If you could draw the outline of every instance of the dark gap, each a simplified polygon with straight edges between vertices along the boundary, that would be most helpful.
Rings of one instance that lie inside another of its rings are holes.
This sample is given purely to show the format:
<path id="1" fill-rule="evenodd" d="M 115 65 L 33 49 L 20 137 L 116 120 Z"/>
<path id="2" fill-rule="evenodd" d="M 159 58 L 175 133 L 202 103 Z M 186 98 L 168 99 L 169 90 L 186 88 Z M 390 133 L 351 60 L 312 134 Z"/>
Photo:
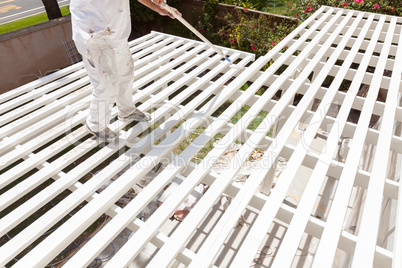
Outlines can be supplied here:
<path id="1" fill-rule="evenodd" d="M 188 87 L 186 86 L 182 86 L 182 87 L 174 92 L 170 95 L 169 94 L 168 100 L 171 100 L 172 99 L 183 91 Z"/>
<path id="2" fill-rule="evenodd" d="M 212 95 L 210 96 L 199 105 L 195 110 L 199 111 L 197 110 L 199 110 L 205 105 L 212 99 L 216 96 L 214 95 Z"/>
<path id="3" fill-rule="evenodd" d="M 280 75 L 287 69 L 288 65 L 282 64 L 284 65 L 280 65 L 282 66 L 280 67 L 276 70 L 275 75 Z"/>
<path id="4" fill-rule="evenodd" d="M 152 55 L 152 53 L 149 53 L 139 58 L 140 59 L 142 59 L 148 56 Z"/>
<path id="5" fill-rule="evenodd" d="M 335 77 L 333 76 L 327 76 L 321 86 L 324 87 L 329 88 L 333 81 Z"/>
<path id="6" fill-rule="evenodd" d="M 199 74 L 198 77 L 201 78 L 209 72 L 210 72 L 210 69 L 206 69 L 206 70 Z"/>
<path id="7" fill-rule="evenodd" d="M 171 69 L 175 70 L 179 68 L 185 64 L 185 62 L 182 62 Z"/>
<path id="8" fill-rule="evenodd" d="M 211 81 L 214 82 L 216 81 L 224 75 L 223 73 L 221 73 L 217 74 L 213 79 L 212 77 Z"/>
<path id="9" fill-rule="evenodd" d="M 181 105 L 185 106 L 186 105 L 196 97 L 203 92 L 200 90 L 198 90 L 195 92 L 183 101 L 182 100 Z M 184 89 L 188 87 L 187 86 L 183 86 L 183 90 L 186 90 Z"/>
<path id="10" fill-rule="evenodd" d="M 352 81 L 344 79 L 341 84 L 339 88 L 339 91 L 348 91 L 352 82 Z"/>
<path id="11" fill-rule="evenodd" d="M 374 73 L 376 68 L 372 66 L 368 66 L 366 70 L 366 72 L 370 73 Z"/>
<path id="12" fill-rule="evenodd" d="M 195 65 L 193 66 L 184 72 L 184 73 L 188 74 L 189 73 L 198 67 L 198 65 Z"/>
<path id="13" fill-rule="evenodd" d="M 350 67 L 352 69 L 353 69 L 357 70 L 360 65 L 359 63 L 352 63 Z"/>
<path id="14" fill-rule="evenodd" d="M 15 107 L 10 108 L 10 109 L 5 112 L 0 114 L 0 116 L 4 116 L 3 115 L 15 110 L 30 103 L 34 101 L 35 100 L 28 100 L 28 101 Z"/>

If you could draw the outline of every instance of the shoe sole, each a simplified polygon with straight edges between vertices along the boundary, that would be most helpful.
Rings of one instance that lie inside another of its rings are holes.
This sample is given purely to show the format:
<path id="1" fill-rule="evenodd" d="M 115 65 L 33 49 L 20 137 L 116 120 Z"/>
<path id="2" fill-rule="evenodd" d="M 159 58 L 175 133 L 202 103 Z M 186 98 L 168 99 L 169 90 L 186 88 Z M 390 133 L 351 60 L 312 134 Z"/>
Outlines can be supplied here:
<path id="1" fill-rule="evenodd" d="M 134 117 L 128 118 L 128 117 L 126 118 L 118 116 L 119 121 L 125 122 L 130 121 L 145 122 L 147 122 L 151 120 L 152 118 L 150 117 L 149 119 L 137 118 L 132 118 Z"/>
<path id="2" fill-rule="evenodd" d="M 104 142 L 111 142 L 116 140 L 117 139 L 117 135 L 115 138 L 109 139 L 102 139 L 99 137 L 99 133 L 98 135 L 97 132 L 92 131 L 87 125 L 86 123 L 85 126 L 86 131 L 87 131 L 95 137 L 96 137 L 97 140 L 100 140 Z"/>

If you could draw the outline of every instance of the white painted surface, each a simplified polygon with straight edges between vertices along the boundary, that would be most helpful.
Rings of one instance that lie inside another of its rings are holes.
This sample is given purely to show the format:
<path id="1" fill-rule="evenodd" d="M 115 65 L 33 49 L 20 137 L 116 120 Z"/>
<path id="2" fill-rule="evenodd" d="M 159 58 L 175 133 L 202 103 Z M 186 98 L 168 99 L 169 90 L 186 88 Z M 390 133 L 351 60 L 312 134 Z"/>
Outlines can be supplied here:
<path id="1" fill-rule="evenodd" d="M 366 266 L 395 267 L 400 263 L 399 254 L 376 244 L 378 228 L 384 228 L 381 218 L 381 203 L 384 197 L 397 200 L 401 193 L 398 178 L 386 178 L 390 152 L 402 153 L 402 137 L 392 130 L 395 123 L 402 121 L 401 96 L 401 67 L 394 63 L 401 60 L 401 18 L 326 7 L 322 7 L 266 55 L 251 63 L 252 55 L 232 50 L 227 52 L 243 69 L 232 68 L 203 43 L 154 32 L 130 43 L 135 65 L 134 99 L 142 110 L 152 110 L 152 122 L 133 125 L 115 121 L 109 126 L 120 134 L 118 142 L 101 146 L 89 137 L 82 127 L 87 111 L 91 86 L 80 63 L 33 82 L 0 96 L 0 159 L 1 181 L 0 209 L 4 214 L 0 220 L 0 265 L 19 260 L 14 267 L 44 266 L 52 262 L 97 219 L 104 214 L 112 217 L 77 253 L 66 258 L 65 267 L 85 267 L 94 259 L 127 227 L 134 233 L 107 262 L 106 267 L 123 267 L 135 263 L 146 255 L 149 268 L 181 264 L 192 267 L 245 267 L 262 265 L 271 267 L 329 267 L 340 258 L 337 252 L 341 250 L 355 257 L 356 267 L 364 261 Z M 344 227 L 352 187 L 367 189 L 367 199 L 359 223 L 359 235 Z M 170 217 L 200 182 L 211 186 L 183 222 L 172 225 L 167 224 Z M 153 214 L 143 222 L 137 218 L 175 176 L 183 176 L 184 180 Z M 114 203 L 144 177 L 160 161 L 164 167 L 147 186 L 123 209 Z M 279 156 L 288 160 L 287 167 L 280 175 L 269 196 L 258 193 L 259 186 Z M 256 148 L 263 150 L 262 165 L 254 170 L 243 185 L 233 180 Z M 234 141 L 243 145 L 220 175 L 213 172 L 213 166 Z M 379 145 L 372 169 L 363 170 L 358 167 L 365 144 Z M 191 162 L 194 157 L 219 132 L 223 137 L 198 165 Z M 337 160 L 338 144 L 344 136 L 353 138 L 345 164 Z M 86 205 L 75 211 L 75 215 L 49 234 L 44 234 L 84 201 Z M 40 210 L 40 217 L 16 233 L 14 227 Z M 322 196 L 328 176 L 338 181 L 330 195 Z M 383 116 L 382 126 L 377 130 L 368 126 L 372 115 Z M 348 119 L 351 108 L 361 111 L 360 119 L 356 124 Z M 236 122 L 230 119 L 246 104 L 251 108 Z M 184 139 L 189 144 L 179 156 L 172 153 Z M 361 83 L 371 85 L 366 96 L 358 96 Z M 280 121 L 276 139 L 267 136 L 268 131 Z M 99 194 L 94 191 L 117 175 L 117 179 Z M 388 91 L 386 103 L 376 98 L 380 89 Z M 321 86 L 328 74 L 335 77 L 329 88 Z M 351 80 L 348 91 L 339 92 L 343 79 Z M 252 121 L 262 121 L 254 131 L 246 129 Z M 48 180 L 55 181 L 41 191 L 34 190 Z M 66 189 L 72 193 L 60 201 L 56 197 Z M 89 176 L 95 170 L 96 174 L 83 185 L 79 180 L 84 176 Z M 266 71 L 259 71 L 271 58 L 276 60 Z M 189 136 L 200 126 L 206 128 L 197 137 Z M 295 107 L 293 100 L 296 93 L 304 96 Z M 279 101 L 271 99 L 278 90 L 283 91 Z M 310 110 L 315 98 L 321 102 L 316 110 Z M 325 211 L 323 219 L 313 217 L 318 210 Z M 43 240 L 28 251 L 24 250 L 39 238 Z M 231 196 L 231 203 L 222 204 L 222 196 Z M 256 118 L 260 111 L 270 112 L 266 118 Z M 262 87 L 268 88 L 262 96 L 254 95 Z M 140 159 L 127 170 L 126 166 L 141 154 Z M 400 236 L 400 212 L 395 231 Z M 289 65 L 283 73 L 276 72 L 283 64 Z M 153 249 L 152 254 L 141 254 L 143 248 Z M 339 105 L 340 111 L 335 114 L 331 104 Z M 25 203 L 20 198 L 27 194 L 32 194 Z M 246 82 L 250 86 L 244 91 L 238 91 Z M 228 100 L 227 109 L 216 112 Z M 395 237 L 395 249 L 400 249 L 399 240 Z M 307 78 L 314 71 L 313 82 Z M 384 70 L 394 71 L 385 77 Z M 44 207 L 57 201 L 54 207 Z M 400 168 L 400 160 L 394 168 Z M 17 208 L 13 202 L 21 203 Z"/>

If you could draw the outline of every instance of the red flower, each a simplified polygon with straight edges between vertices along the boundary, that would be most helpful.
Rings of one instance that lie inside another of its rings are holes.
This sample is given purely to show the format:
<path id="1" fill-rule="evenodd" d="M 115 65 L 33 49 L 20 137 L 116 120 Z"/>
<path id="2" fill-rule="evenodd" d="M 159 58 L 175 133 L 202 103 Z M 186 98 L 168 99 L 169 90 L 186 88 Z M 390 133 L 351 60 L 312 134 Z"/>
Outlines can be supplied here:
<path id="1" fill-rule="evenodd" d="M 345 1 L 342 6 L 344 7 L 347 6 L 347 2 Z"/>
<path id="2" fill-rule="evenodd" d="M 290 3 L 289 1 L 289 5 L 292 5 L 291 1 Z"/>
<path id="3" fill-rule="evenodd" d="M 376 8 L 380 9 L 380 6 L 377 2 L 374 6 L 374 9 L 378 9 Z"/>
<path id="4" fill-rule="evenodd" d="M 394 6 L 393 5 L 391 10 L 392 10 L 393 13 L 395 10 Z"/>
<path id="5" fill-rule="evenodd" d="M 358 0 L 358 2 L 359 4 L 363 2 L 363 0 Z"/>
<path id="6" fill-rule="evenodd" d="M 234 43 L 235 42 L 234 39 L 230 39 L 229 42 L 230 43 Z"/>
<path id="7" fill-rule="evenodd" d="M 276 43 L 274 39 L 272 42 L 272 45 L 276 45 L 274 44 Z"/>
<path id="8" fill-rule="evenodd" d="M 308 6 L 308 11 L 311 11 L 312 10 L 311 6 Z"/>

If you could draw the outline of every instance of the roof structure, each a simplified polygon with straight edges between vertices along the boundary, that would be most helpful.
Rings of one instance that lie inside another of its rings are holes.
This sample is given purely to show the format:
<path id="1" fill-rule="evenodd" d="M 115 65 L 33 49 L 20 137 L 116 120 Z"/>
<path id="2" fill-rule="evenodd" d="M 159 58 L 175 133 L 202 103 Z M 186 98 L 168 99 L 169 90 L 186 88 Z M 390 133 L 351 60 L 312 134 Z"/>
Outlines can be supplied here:
<path id="1" fill-rule="evenodd" d="M 109 126 L 120 134 L 116 143 L 100 144 L 84 131 L 83 125 L 87 112 L 91 88 L 83 65 L 79 63 L 25 85 L 0 96 L 0 239 L 0 264 L 17 267 L 42 267 L 46 266 L 87 267 L 125 228 L 133 232 L 120 249 L 107 259 L 106 267 L 126 267 L 138 258 L 146 247 L 153 245 L 154 249 L 146 263 L 148 267 L 170 267 L 183 265 L 191 267 L 347 267 L 402 267 L 402 192 L 399 181 L 402 169 L 401 102 L 402 18 L 327 7 L 322 7 L 264 56 L 253 62 L 254 55 L 224 48 L 239 68 L 232 68 L 203 43 L 155 32 L 130 43 L 135 65 L 134 99 L 141 110 L 152 111 L 152 122 L 124 124 L 115 118 Z M 209 186 L 184 220 L 167 231 L 163 228 L 175 211 L 200 183 Z M 143 210 L 159 196 L 174 179 L 182 182 L 146 220 L 139 219 Z M 154 178 L 122 208 L 115 204 L 153 170 Z M 241 183 L 235 179 L 255 151 L 264 152 Z M 239 144 L 233 156 L 218 173 L 214 167 L 234 144 Z M 80 238 L 84 238 L 72 255 L 64 256 Z M 100 219 L 105 221 L 97 231 L 90 227 Z M 207 152 L 196 164 L 195 158 L 202 149 Z M 285 158 L 287 164 L 280 174 L 278 167 Z M 222 196 L 231 201 L 223 206 Z M 91 231 L 90 240 L 84 235 Z M 97 190 L 109 183 L 103 191 Z"/>

